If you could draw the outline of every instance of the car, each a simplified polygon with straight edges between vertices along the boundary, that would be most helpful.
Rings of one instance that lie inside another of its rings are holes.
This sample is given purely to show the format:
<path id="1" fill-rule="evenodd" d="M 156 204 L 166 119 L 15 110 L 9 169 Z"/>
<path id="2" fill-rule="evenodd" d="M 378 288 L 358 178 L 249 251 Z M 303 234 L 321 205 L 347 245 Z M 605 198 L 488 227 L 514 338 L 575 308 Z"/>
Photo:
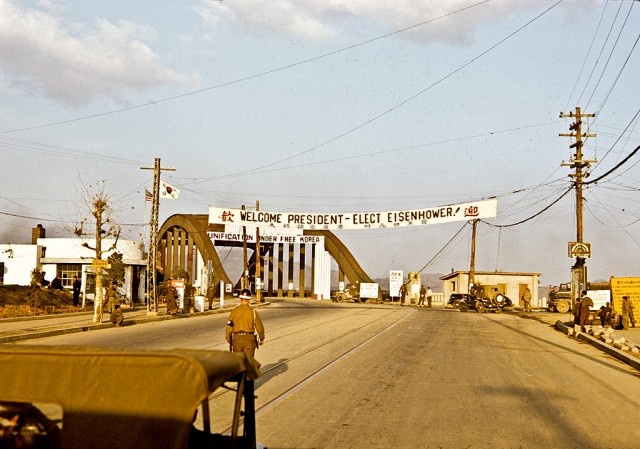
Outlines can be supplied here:
<path id="1" fill-rule="evenodd" d="M 469 297 L 469 295 L 465 293 L 451 293 L 448 304 L 452 306 L 454 308 L 459 308 L 460 302 L 467 302 Z"/>
<path id="2" fill-rule="evenodd" d="M 468 295 L 464 299 L 460 299 L 458 307 L 461 311 L 465 312 L 470 309 L 476 310 L 479 313 L 483 313 L 488 311 L 496 313 L 500 313 L 504 310 L 510 310 L 513 304 L 510 298 L 498 292 L 492 299 L 487 297 L 476 297 Z"/>

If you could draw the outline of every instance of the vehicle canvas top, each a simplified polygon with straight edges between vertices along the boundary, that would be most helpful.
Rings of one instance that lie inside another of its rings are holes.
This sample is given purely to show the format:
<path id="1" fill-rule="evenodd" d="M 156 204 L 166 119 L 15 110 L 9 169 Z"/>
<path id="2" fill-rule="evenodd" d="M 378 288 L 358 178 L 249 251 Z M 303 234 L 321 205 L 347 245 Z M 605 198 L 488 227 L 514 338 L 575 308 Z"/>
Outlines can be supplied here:
<path id="1" fill-rule="evenodd" d="M 197 408 L 216 389 L 226 381 L 237 381 L 245 373 L 249 381 L 261 376 L 259 363 L 241 353 L 197 350 L 175 350 L 155 352 L 64 346 L 28 346 L 0 345 L 0 401 L 14 402 L 56 404 L 62 409 L 63 421 L 61 446 L 66 449 L 103 448 L 181 448 L 186 446 Z"/>

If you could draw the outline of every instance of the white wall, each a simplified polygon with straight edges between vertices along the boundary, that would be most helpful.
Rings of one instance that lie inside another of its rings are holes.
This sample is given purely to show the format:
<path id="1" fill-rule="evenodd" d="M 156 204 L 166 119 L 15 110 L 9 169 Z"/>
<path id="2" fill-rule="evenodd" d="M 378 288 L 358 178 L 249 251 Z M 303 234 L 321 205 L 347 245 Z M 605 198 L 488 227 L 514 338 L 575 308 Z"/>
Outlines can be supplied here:
<path id="1" fill-rule="evenodd" d="M 26 286 L 30 285 L 31 279 L 31 271 L 39 266 L 40 249 L 37 245 L 23 244 L 0 244 L 0 262 L 4 262 L 4 284 L 9 285 L 19 285 Z"/>
<path id="2" fill-rule="evenodd" d="M 37 243 L 46 249 L 44 256 L 47 259 L 85 259 L 88 261 L 95 257 L 95 250 L 82 246 L 86 242 L 90 247 L 95 247 L 95 239 L 63 238 L 38 238 Z M 136 241 L 119 239 L 117 245 L 117 252 L 123 254 L 123 260 L 129 259 L 140 260 L 143 256 L 143 243 Z M 114 239 L 102 239 L 102 245 L 103 251 L 113 246 Z M 105 259 L 115 251 L 105 251 L 102 258 Z"/>

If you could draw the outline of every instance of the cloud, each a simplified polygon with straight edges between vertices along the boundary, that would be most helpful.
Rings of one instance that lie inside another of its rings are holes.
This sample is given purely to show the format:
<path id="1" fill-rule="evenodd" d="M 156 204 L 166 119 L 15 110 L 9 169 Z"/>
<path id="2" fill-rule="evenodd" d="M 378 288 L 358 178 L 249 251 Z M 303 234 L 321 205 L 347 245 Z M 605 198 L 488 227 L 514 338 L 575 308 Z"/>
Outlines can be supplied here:
<path id="1" fill-rule="evenodd" d="M 42 10 L 20 7 L 8 0 L 0 0 L 0 69 L 11 88 L 45 95 L 64 103 L 76 105 L 88 103 L 100 96 L 121 96 L 123 90 L 142 90 L 153 86 L 186 80 L 185 76 L 162 66 L 159 56 L 141 39 L 146 38 L 154 31 L 123 21 L 115 24 L 105 20 L 98 20 L 93 28 L 80 24 L 65 25 L 59 18 Z"/>
<path id="2" fill-rule="evenodd" d="M 367 21 L 380 26 L 382 34 L 406 28 L 424 22 L 429 22 L 401 35 L 405 38 L 420 42 L 437 41 L 458 44 L 466 44 L 472 40 L 475 29 L 483 23 L 498 23 L 521 11 L 540 12 L 554 4 L 546 0 L 459 0 L 434 1 L 400 0 L 235 0 L 230 1 L 210 0 L 201 0 L 200 14 L 206 24 L 215 28 L 224 23 L 247 30 L 264 30 L 280 36 L 296 37 L 313 41 L 322 41 L 346 35 L 358 21 Z M 580 0 L 579 5 L 582 9 L 597 5 L 599 0 Z M 568 13 L 577 6 L 575 1 L 560 5 Z"/>
<path id="3" fill-rule="evenodd" d="M 495 0 L 484 2 L 480 0 L 458 0 L 436 1 L 396 0 L 236 0 L 230 1 L 202 0 L 202 6 L 199 11 L 205 23 L 213 27 L 228 23 L 238 28 L 266 30 L 282 36 L 293 36 L 314 41 L 326 40 L 345 35 L 356 21 L 365 20 L 380 25 L 383 34 L 435 19 L 428 23 L 402 35 L 409 39 L 420 41 L 440 41 L 459 44 L 467 43 L 472 39 L 475 28 L 482 23 L 501 21 L 516 13 L 524 11 L 541 11 L 552 4 L 545 0 Z M 595 0 L 584 0 L 580 7 L 595 3 Z"/>

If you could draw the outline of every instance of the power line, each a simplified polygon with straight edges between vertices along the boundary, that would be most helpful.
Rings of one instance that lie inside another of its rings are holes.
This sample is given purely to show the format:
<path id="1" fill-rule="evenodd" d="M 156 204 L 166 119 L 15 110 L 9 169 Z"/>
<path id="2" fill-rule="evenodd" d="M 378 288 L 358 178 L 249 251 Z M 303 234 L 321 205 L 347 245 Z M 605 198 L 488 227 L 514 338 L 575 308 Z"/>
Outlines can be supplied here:
<path id="1" fill-rule="evenodd" d="M 464 224 L 444 246 L 417 272 L 420 273 L 424 270 L 447 248 L 462 231 L 468 224 L 468 222 L 465 222 Z"/>
<path id="2" fill-rule="evenodd" d="M 551 203 L 541 210 L 535 214 L 527 218 L 511 224 L 503 225 L 498 225 L 487 222 L 481 219 L 481 221 L 492 227 L 499 228 L 505 228 L 517 226 L 534 219 L 542 214 L 548 210 L 565 196 L 573 189 L 573 185 L 568 188 L 557 198 Z"/>
<path id="3" fill-rule="evenodd" d="M 379 40 L 417 28 L 438 20 L 451 16 L 476 7 L 492 0 L 483 0 L 476 3 L 442 15 L 371 39 L 314 57 L 276 68 L 227 82 L 197 90 L 141 104 L 131 106 L 110 111 L 54 122 L 15 129 L 10 130 L 0 131 L 0 134 L 16 132 L 36 129 L 81 121 L 115 114 L 168 102 L 186 97 L 195 95 L 251 80 L 268 75 L 289 69 L 325 58 L 375 42 Z"/>
<path id="4" fill-rule="evenodd" d="M 244 171 L 231 174 L 231 176 L 236 176 L 255 173 L 301 156 L 334 142 L 374 122 L 410 102 L 472 64 L 514 36 L 564 1 L 565 0 L 558 0 L 558 1 L 496 43 L 476 56 L 423 89 L 384 111 L 355 126 L 348 130 L 323 142 L 298 153 L 274 162 L 257 167 Z"/>

